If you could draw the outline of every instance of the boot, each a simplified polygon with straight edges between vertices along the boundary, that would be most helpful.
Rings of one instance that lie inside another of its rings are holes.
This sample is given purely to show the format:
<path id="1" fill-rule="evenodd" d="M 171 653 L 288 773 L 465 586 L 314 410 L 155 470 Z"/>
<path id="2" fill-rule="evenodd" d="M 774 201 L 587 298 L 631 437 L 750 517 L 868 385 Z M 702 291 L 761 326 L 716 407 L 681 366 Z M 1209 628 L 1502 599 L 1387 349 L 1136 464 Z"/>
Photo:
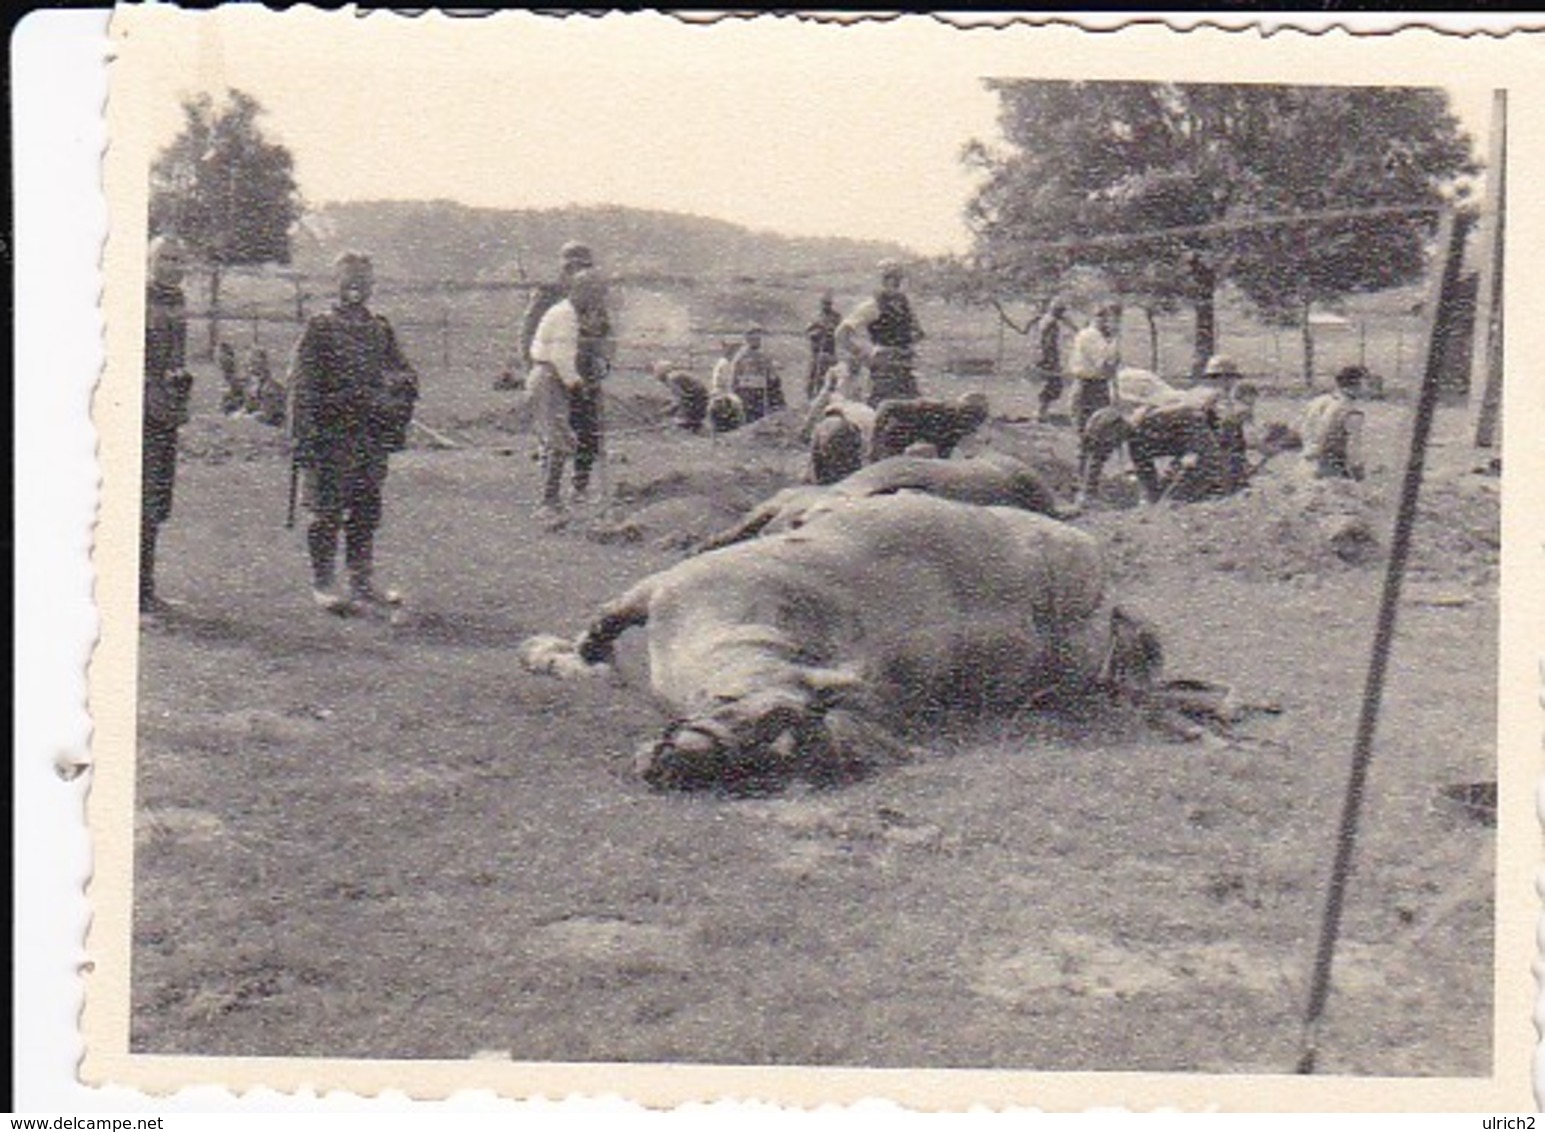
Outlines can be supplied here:
<path id="1" fill-rule="evenodd" d="M 563 470 L 563 460 L 550 452 L 546 456 L 543 467 L 544 482 L 542 500 L 535 514 L 539 520 L 554 522 L 562 519 L 563 507 L 561 501 L 561 489 Z"/>
<path id="2" fill-rule="evenodd" d="M 402 595 L 395 590 L 378 588 L 373 580 L 373 533 L 351 532 L 346 545 L 347 566 L 349 575 L 349 597 L 354 604 L 368 611 L 377 612 L 388 612 L 391 608 L 402 605 Z"/>
<path id="3" fill-rule="evenodd" d="M 144 523 L 141 527 L 139 587 L 139 610 L 142 615 L 154 615 L 165 611 L 166 605 L 156 594 L 154 577 L 155 572 L 156 543 L 159 526 L 153 523 Z"/>
<path id="4" fill-rule="evenodd" d="M 349 612 L 349 600 L 337 588 L 335 580 L 335 568 L 338 530 L 336 524 L 319 521 L 314 521 L 307 533 L 313 580 L 313 600 L 318 607 L 329 612 L 343 614 Z"/>

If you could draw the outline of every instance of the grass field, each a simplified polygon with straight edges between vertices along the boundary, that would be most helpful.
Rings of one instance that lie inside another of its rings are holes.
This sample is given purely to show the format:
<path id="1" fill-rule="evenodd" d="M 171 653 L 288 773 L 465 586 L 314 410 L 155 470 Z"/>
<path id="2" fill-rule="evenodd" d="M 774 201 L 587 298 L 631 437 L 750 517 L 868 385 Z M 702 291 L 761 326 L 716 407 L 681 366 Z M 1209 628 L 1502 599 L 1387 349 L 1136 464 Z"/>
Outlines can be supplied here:
<path id="1" fill-rule="evenodd" d="M 1250 720 L 1236 737 L 1183 743 L 1089 704 L 914 737 L 926 756 L 842 789 L 745 798 L 650 793 L 628 773 L 633 748 L 659 731 L 638 634 L 624 639 L 619 680 L 570 685 L 520 671 L 513 647 L 532 632 L 575 633 L 598 603 L 679 556 L 671 538 L 712 504 L 733 510 L 796 474 L 800 453 L 744 435 L 717 443 L 650 428 L 651 385 L 624 372 L 613 385 L 612 511 L 549 533 L 530 522 L 538 484 L 528 438 L 498 427 L 511 399 L 490 390 L 482 364 L 427 376 L 424 412 L 464 447 L 411 449 L 394 460 L 379 551 L 382 574 L 412 596 L 413 621 L 401 627 L 329 617 L 311 607 L 301 535 L 281 529 L 286 466 L 271 430 L 214 416 L 217 379 L 203 371 L 163 550 L 162 590 L 185 610 L 141 637 L 131 1044 L 136 1052 L 463 1059 L 490 1050 L 514 1059 L 1281 1073 L 1291 1069 L 1377 599 L 1379 565 L 1341 562 L 1281 460 L 1246 494 L 1216 503 L 1097 513 L 1083 521 L 1109 545 L 1121 592 L 1161 627 L 1173 674 L 1220 680 L 1283 711 Z M 1441 414 L 1321 1049 L 1322 1073 L 1480 1076 L 1491 1063 L 1493 830 L 1442 798 L 1443 786 L 1495 778 L 1496 479 L 1474 474 L 1459 412 Z M 1365 512 L 1386 531 L 1404 406 L 1371 405 L 1375 459 Z M 987 432 L 993 446 L 1072 458 L 1067 430 L 999 423 Z M 999 414 L 1025 414 L 1033 389 L 989 381 Z M 660 486 L 707 480 L 725 487 L 713 501 Z M 1297 400 L 1267 399 L 1264 416 L 1296 416 Z"/>

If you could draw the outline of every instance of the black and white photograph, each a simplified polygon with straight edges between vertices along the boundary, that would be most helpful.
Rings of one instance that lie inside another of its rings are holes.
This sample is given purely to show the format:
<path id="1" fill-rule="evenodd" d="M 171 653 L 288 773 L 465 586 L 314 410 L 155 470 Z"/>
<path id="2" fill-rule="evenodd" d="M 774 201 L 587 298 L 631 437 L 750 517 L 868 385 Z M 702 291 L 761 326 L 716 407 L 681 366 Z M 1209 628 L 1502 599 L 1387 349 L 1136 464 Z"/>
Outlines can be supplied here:
<path id="1" fill-rule="evenodd" d="M 927 19 L 319 12 L 236 6 L 115 12 L 107 114 L 106 370 L 95 403 L 103 482 L 95 558 L 102 625 L 91 672 L 93 876 L 82 1079 L 96 1086 L 393 1089 L 427 1100 L 474 1086 L 508 1097 L 603 1092 L 657 1106 L 738 1096 L 788 1104 L 884 1097 L 911 1107 L 1533 1110 L 1538 611 L 1515 570 L 1537 550 L 1538 426 L 1524 267 L 1539 99 L 1509 43 L 1455 43 L 1451 68 L 1421 30 L 1371 39 L 1043 26 L 975 30 Z"/>

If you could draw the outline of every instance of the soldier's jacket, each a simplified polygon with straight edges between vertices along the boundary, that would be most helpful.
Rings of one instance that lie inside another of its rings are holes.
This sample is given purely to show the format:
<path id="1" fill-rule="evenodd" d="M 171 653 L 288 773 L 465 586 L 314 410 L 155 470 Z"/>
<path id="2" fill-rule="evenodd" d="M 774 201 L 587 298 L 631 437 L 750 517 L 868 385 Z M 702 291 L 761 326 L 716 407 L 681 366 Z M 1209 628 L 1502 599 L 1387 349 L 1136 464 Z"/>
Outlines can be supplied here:
<path id="1" fill-rule="evenodd" d="M 191 378 L 185 367 L 186 343 L 186 318 L 184 294 L 180 287 L 151 284 L 147 289 L 145 332 L 143 423 L 149 428 L 171 431 L 186 421 Z"/>
<path id="2" fill-rule="evenodd" d="M 300 462 L 324 460 L 361 444 L 391 452 L 402 447 L 418 392 L 416 375 L 402 354 L 388 320 L 365 309 L 340 306 L 310 319 L 292 356 L 289 380 L 291 449 Z"/>

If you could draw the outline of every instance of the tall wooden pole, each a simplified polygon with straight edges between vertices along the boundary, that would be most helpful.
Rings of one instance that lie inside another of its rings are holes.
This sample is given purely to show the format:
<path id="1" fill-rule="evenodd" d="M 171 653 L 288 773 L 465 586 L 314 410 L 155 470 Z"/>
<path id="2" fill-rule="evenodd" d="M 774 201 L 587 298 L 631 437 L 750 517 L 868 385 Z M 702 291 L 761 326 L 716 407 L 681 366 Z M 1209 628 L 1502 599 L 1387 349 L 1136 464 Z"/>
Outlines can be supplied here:
<path id="1" fill-rule="evenodd" d="M 1486 189 L 1482 218 L 1480 269 L 1473 352 L 1470 406 L 1476 447 L 1494 447 L 1502 408 L 1504 239 L 1506 212 L 1506 131 L 1507 91 L 1495 90 L 1493 97 Z"/>
<path id="2" fill-rule="evenodd" d="M 1332 965 L 1350 875 L 1390 652 L 1429 438 L 1448 339 L 1453 325 L 1453 303 L 1461 266 L 1467 219 L 1445 212 L 1439 229 L 1438 252 L 1428 309 L 1431 318 L 1424 372 L 1411 427 L 1408 461 L 1402 484 L 1345 796 L 1313 970 L 1297 1073 L 1315 1073 L 1318 1050 L 1318 1029 L 1330 991 Z"/>

